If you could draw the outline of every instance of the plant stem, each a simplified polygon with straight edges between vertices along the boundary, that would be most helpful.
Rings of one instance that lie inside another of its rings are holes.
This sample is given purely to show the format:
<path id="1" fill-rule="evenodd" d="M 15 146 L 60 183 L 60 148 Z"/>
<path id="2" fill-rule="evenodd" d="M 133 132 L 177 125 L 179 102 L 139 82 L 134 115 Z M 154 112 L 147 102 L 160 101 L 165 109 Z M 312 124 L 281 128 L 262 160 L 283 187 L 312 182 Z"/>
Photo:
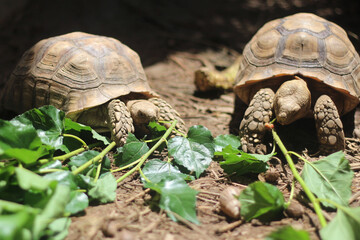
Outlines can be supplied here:
<path id="1" fill-rule="evenodd" d="M 97 167 L 97 169 L 95 177 L 93 181 L 95 183 L 96 183 L 100 175 L 101 167 L 102 164 L 100 163 Z"/>
<path id="2" fill-rule="evenodd" d="M 287 202 L 286 204 L 285 202 L 285 208 L 286 208 L 290 205 L 294 195 L 295 189 L 295 182 L 293 179 L 291 186 L 291 190 L 289 198 Z"/>
<path id="3" fill-rule="evenodd" d="M 53 158 L 53 160 L 57 160 L 64 161 L 67 159 L 68 159 L 73 156 L 77 155 L 86 150 L 85 146 L 80 148 L 66 154 L 59 156 Z"/>
<path id="4" fill-rule="evenodd" d="M 322 208 L 321 210 L 320 204 L 318 200 L 310 190 L 307 186 L 305 182 L 297 171 L 295 165 L 286 148 L 277 134 L 274 129 L 272 129 L 272 133 L 273 137 L 280 149 L 284 155 L 293 174 L 295 179 L 299 182 L 305 193 L 313 205 L 314 210 L 318 217 L 321 225 L 324 228 L 327 224 L 326 220 L 322 213 Z"/>
<path id="5" fill-rule="evenodd" d="M 103 158 L 110 150 L 116 146 L 116 143 L 113 141 L 98 155 L 92 159 L 88 161 L 82 165 L 78 168 L 71 172 L 75 175 L 79 174 L 80 173 L 90 166 L 90 165 L 99 161 L 103 159 Z"/>
<path id="6" fill-rule="evenodd" d="M 176 126 L 177 120 L 174 120 L 171 125 L 157 143 L 146 153 L 140 158 L 136 161 L 139 161 L 137 165 L 122 176 L 117 180 L 117 183 L 119 183 L 129 176 L 130 175 L 139 169 L 148 157 L 165 141 L 175 127 Z"/>
<path id="7" fill-rule="evenodd" d="M 83 147 L 87 149 L 89 147 L 87 145 L 82 139 L 77 136 L 70 134 L 69 134 L 63 133 L 65 134 L 61 134 L 65 137 L 70 137 L 75 139 L 82 143 Z"/>
<path id="8" fill-rule="evenodd" d="M 38 173 L 43 174 L 56 172 L 61 171 L 65 171 L 62 169 L 40 169 L 38 172 Z"/>
<path id="9" fill-rule="evenodd" d="M 112 170 L 109 171 L 111 172 L 116 172 L 121 171 L 132 166 L 137 164 L 140 160 L 140 159 L 137 160 L 125 166 Z"/>

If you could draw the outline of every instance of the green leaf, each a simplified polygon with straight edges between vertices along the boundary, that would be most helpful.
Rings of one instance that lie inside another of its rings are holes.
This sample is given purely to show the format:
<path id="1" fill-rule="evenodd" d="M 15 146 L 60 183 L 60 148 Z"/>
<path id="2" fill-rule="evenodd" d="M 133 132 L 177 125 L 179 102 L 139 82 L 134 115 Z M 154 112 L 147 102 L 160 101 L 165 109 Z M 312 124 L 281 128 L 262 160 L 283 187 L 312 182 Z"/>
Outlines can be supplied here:
<path id="1" fill-rule="evenodd" d="M 89 200 L 87 195 L 84 193 L 76 191 L 72 191 L 70 195 L 70 201 L 66 206 L 65 211 L 71 213 L 71 214 L 75 214 L 82 211 L 86 208 L 87 208 L 89 204 Z"/>
<path id="2" fill-rule="evenodd" d="M 41 213 L 37 215 L 34 222 L 33 233 L 35 239 L 39 239 L 43 234 L 43 230 L 47 228 L 49 224 L 58 218 L 63 217 L 65 210 L 66 206 L 70 200 L 70 190 L 68 186 L 60 184 L 57 184 L 51 195 L 48 202 Z"/>
<path id="3" fill-rule="evenodd" d="M 96 200 L 100 202 L 101 203 L 105 203 L 112 202 L 115 200 L 116 196 L 116 191 L 115 193 L 117 186 L 116 180 L 114 177 L 110 172 L 109 174 L 105 174 L 100 177 L 93 188 L 90 189 L 88 193 L 89 197 L 91 197 L 91 200 Z"/>
<path id="4" fill-rule="evenodd" d="M 70 170 L 74 170 L 87 162 L 92 160 L 94 158 L 100 154 L 100 153 L 94 150 L 88 150 L 90 151 L 83 152 L 77 155 L 70 158 L 71 159 L 68 164 L 68 166 L 72 169 Z M 88 176 L 95 177 L 97 169 L 96 167 L 99 165 L 99 162 L 94 163 L 96 164 L 92 164 L 87 168 L 82 172 Z M 110 160 L 106 155 L 101 162 L 102 163 L 101 168 L 101 173 L 108 172 L 111 166 L 110 165 Z"/>
<path id="5" fill-rule="evenodd" d="M 202 125 L 198 125 L 190 127 L 187 138 L 177 136 L 169 140 L 168 145 L 168 151 L 170 155 L 174 157 L 176 163 L 184 167 L 190 171 L 195 171 L 197 179 L 203 171 L 207 169 L 211 162 L 214 154 L 214 141 L 210 131 Z"/>
<path id="6" fill-rule="evenodd" d="M 360 207 L 354 208 L 343 207 L 342 209 L 338 209 L 337 214 L 333 220 L 325 227 L 320 230 L 320 235 L 322 239 L 331 240 L 345 239 L 348 240 L 355 240 L 359 239 L 360 233 Z"/>
<path id="7" fill-rule="evenodd" d="M 250 173 L 258 173 L 265 172 L 268 168 L 267 160 L 268 162 L 273 155 L 271 154 L 264 155 L 254 154 L 249 154 L 241 151 L 237 149 L 230 145 L 228 145 L 220 152 L 215 152 L 215 156 L 221 156 L 225 161 L 220 162 L 220 165 L 224 170 L 227 174 L 235 173 L 239 175 Z"/>
<path id="8" fill-rule="evenodd" d="M 119 167 L 122 167 L 127 165 L 137 160 L 147 152 L 149 151 L 149 148 L 145 142 L 140 141 L 136 138 L 134 134 L 130 133 L 129 134 L 127 138 L 126 143 L 123 147 L 118 150 L 120 152 L 114 156 L 115 160 L 115 165 Z"/>
<path id="9" fill-rule="evenodd" d="M 278 188 L 270 184 L 261 182 L 256 182 L 251 184 L 245 189 L 240 193 L 239 200 L 241 204 L 241 214 L 247 222 L 252 219 L 257 218 L 264 221 L 269 221 L 275 218 L 280 217 L 284 206 L 284 199 L 282 194 Z"/>
<path id="10" fill-rule="evenodd" d="M 19 126 L 26 125 L 32 125 L 36 129 L 37 133 L 41 140 L 44 144 L 52 146 L 58 149 L 62 144 L 63 137 L 61 135 L 64 129 L 64 123 L 65 113 L 59 110 L 54 107 L 49 105 L 50 106 L 44 106 L 37 109 L 35 108 L 28 111 L 18 116 L 11 120 L 12 123 Z"/>
<path id="11" fill-rule="evenodd" d="M 19 212 L 12 214 L 4 215 L 0 215 L 0 239 L 4 240 L 25 239 L 31 239 L 31 237 L 29 233 L 29 228 L 31 228 L 31 222 L 32 224 L 34 218 L 34 214 L 30 214 L 29 212 L 25 211 L 19 211 Z"/>
<path id="12" fill-rule="evenodd" d="M 40 170 L 51 169 L 62 169 L 63 166 L 62 165 L 61 161 L 57 160 L 53 161 L 51 161 L 43 165 L 39 168 Z"/>
<path id="13" fill-rule="evenodd" d="M 181 173 L 178 169 L 173 166 L 168 162 L 161 161 L 160 159 L 152 159 L 146 163 L 142 170 L 145 176 L 153 183 L 157 183 L 161 181 L 163 179 L 169 176 L 174 176 L 177 178 L 182 178 L 186 180 L 194 180 L 194 177 L 186 174 Z M 142 179 L 143 183 L 144 182 L 146 180 Z"/>
<path id="14" fill-rule="evenodd" d="M 227 134 L 225 135 L 219 135 L 214 139 L 215 147 L 215 152 L 221 152 L 223 149 L 224 148 L 230 145 L 235 149 L 239 148 L 241 144 L 240 141 L 239 137 L 231 134 Z"/>
<path id="15" fill-rule="evenodd" d="M 20 161 L 25 164 L 30 164 L 35 163 L 37 159 L 44 155 L 48 153 L 49 148 L 43 146 L 41 140 L 38 136 L 36 130 L 30 125 L 25 125 L 15 126 L 12 122 L 6 121 L 0 119 L 0 159 L 10 159 L 14 158 Z"/>
<path id="16" fill-rule="evenodd" d="M 105 137 L 99 134 L 89 126 L 86 126 L 82 124 L 75 122 L 68 118 L 65 118 L 64 122 L 65 126 L 65 132 L 74 131 L 75 131 L 79 133 L 82 131 L 85 131 L 91 133 L 93 139 L 101 141 L 106 145 L 110 144 L 109 140 Z"/>
<path id="17" fill-rule="evenodd" d="M 150 129 L 151 132 L 157 132 L 155 133 L 161 134 L 161 137 L 167 129 L 165 126 L 161 125 L 157 122 L 153 121 L 151 121 L 148 125 Z"/>
<path id="18" fill-rule="evenodd" d="M 69 171 L 55 171 L 57 172 L 49 173 L 43 176 L 43 178 L 51 181 L 52 180 L 56 181 L 60 184 L 66 185 L 69 186 L 70 189 L 73 190 L 77 189 L 77 185 L 75 181 L 75 176 Z"/>
<path id="19" fill-rule="evenodd" d="M 302 172 L 302 176 L 306 184 L 309 188 L 318 198 L 322 198 L 329 199 L 335 202 L 344 206 L 348 206 L 348 201 L 351 196 L 351 186 L 353 177 L 353 173 L 348 162 L 345 158 L 345 154 L 343 152 L 339 151 L 328 156 L 311 164 L 305 163 L 305 165 Z M 326 202 L 322 202 L 324 206 L 334 208 L 334 206 Z"/>
<path id="20" fill-rule="evenodd" d="M 287 226 L 281 228 L 276 231 L 271 233 L 270 235 L 265 238 L 265 240 L 288 240 L 292 239 L 301 240 L 310 240 L 309 233 L 303 230 L 296 230 L 291 227 L 292 226 Z"/>
<path id="21" fill-rule="evenodd" d="M 16 168 L 15 171 L 17 179 L 18 182 L 20 187 L 25 190 L 35 190 L 42 191 L 46 190 L 51 182 L 50 180 L 47 180 L 29 170 L 22 168 Z"/>
<path id="22" fill-rule="evenodd" d="M 164 179 L 158 183 L 154 183 L 148 182 L 144 184 L 144 187 L 149 188 L 156 191 L 160 194 L 160 201 L 159 206 L 166 211 L 168 215 L 172 220 L 176 222 L 178 218 L 173 214 L 175 213 L 187 220 L 192 222 L 196 224 L 200 224 L 196 216 L 196 212 L 195 208 L 197 191 L 190 188 L 182 178 L 176 178 L 172 176 Z"/>
<path id="23" fill-rule="evenodd" d="M 68 234 L 68 228 L 69 228 L 71 223 L 71 219 L 69 218 L 64 218 L 59 218 L 54 221 L 50 224 L 49 223 L 46 239 L 55 240 L 63 240 Z"/>

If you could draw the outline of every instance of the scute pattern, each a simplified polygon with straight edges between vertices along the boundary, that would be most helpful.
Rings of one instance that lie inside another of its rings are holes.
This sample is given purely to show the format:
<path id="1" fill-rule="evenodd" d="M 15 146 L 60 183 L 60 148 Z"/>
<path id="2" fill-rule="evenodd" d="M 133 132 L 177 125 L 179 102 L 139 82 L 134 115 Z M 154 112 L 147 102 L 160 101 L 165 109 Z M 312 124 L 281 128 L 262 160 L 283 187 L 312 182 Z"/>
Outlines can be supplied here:
<path id="1" fill-rule="evenodd" d="M 4 108 L 18 112 L 22 112 L 34 107 L 50 104 L 62 109 L 68 114 L 82 111 L 102 104 L 110 100 L 126 95 L 131 92 L 142 93 L 147 97 L 158 96 L 150 89 L 138 55 L 132 50 L 115 39 L 78 32 L 76 32 L 41 40 L 25 53 L 16 67 L 6 84 L 1 94 L 0 99 Z"/>
<path id="2" fill-rule="evenodd" d="M 300 13 L 284 18 L 271 21 L 262 27 L 246 46 L 243 53 L 244 57 L 236 81 L 237 83 L 234 90 L 239 97 L 244 103 L 248 104 L 253 96 L 260 88 L 269 87 L 275 89 L 281 83 L 275 83 L 274 78 L 293 75 L 299 75 L 317 82 L 325 84 L 322 91 L 326 92 L 330 88 L 334 89 L 341 97 L 335 96 L 334 99 L 340 99 L 344 102 L 335 102 L 343 107 L 341 114 L 348 112 L 354 108 L 359 102 L 360 88 L 360 77 L 359 70 L 360 58 L 347 36 L 345 31 L 337 25 L 313 14 L 305 13 Z M 270 79 L 270 83 L 265 82 Z"/>

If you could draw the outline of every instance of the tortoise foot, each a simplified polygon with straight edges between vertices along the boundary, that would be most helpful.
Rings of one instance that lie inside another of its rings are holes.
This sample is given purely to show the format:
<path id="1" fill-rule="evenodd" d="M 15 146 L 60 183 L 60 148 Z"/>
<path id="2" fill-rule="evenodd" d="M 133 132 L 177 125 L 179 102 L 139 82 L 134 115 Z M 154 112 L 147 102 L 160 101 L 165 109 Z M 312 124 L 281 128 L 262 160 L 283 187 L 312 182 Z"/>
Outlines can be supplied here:
<path id="1" fill-rule="evenodd" d="M 324 154 L 329 154 L 341 150 L 345 150 L 345 138 L 343 130 L 343 125 L 340 119 L 336 106 L 330 97 L 326 95 L 323 95 L 318 98 L 314 107 L 314 115 L 317 131 L 318 138 L 320 145 L 320 152 Z"/>
<path id="2" fill-rule="evenodd" d="M 271 120 L 274 96 L 274 92 L 269 88 L 265 88 L 260 90 L 255 94 L 246 111 L 240 125 L 240 135 L 242 147 L 242 150 L 246 152 L 257 153 L 263 154 L 266 153 L 266 146 L 263 142 L 263 139 L 266 132 L 265 123 L 267 123 Z"/>
<path id="3" fill-rule="evenodd" d="M 117 99 L 111 101 L 110 102 L 107 106 L 108 115 L 109 121 L 108 119 L 109 129 L 111 129 L 111 134 L 112 140 L 114 140 L 118 146 L 121 146 L 125 144 L 129 132 L 134 132 L 134 128 L 133 121 L 131 117 L 131 115 L 126 106 L 123 102 Z"/>
<path id="4" fill-rule="evenodd" d="M 177 122 L 175 129 L 184 134 L 188 133 L 187 132 L 187 129 L 184 122 L 181 118 L 179 113 L 169 104 L 164 100 L 159 98 L 150 98 L 149 101 L 159 108 L 159 121 L 168 121 L 170 122 L 175 120 L 176 118 Z M 168 127 L 172 124 L 170 123 L 166 123 L 164 124 L 167 128 Z"/>

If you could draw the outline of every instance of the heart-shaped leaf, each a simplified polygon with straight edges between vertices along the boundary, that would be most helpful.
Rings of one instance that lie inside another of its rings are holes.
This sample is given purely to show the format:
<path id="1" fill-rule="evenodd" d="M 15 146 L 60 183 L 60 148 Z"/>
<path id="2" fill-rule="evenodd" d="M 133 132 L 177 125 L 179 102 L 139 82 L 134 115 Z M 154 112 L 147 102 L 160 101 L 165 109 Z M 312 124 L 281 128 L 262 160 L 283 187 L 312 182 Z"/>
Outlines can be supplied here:
<path id="1" fill-rule="evenodd" d="M 258 218 L 265 221 L 269 221 L 275 218 L 280 218 L 281 214 L 284 207 L 284 198 L 281 192 L 277 187 L 267 183 L 259 182 L 254 182 L 242 191 L 239 197 L 239 200 L 241 204 L 241 215 L 248 221 L 255 218 Z"/>
<path id="2" fill-rule="evenodd" d="M 190 176 L 186 174 L 181 173 L 178 169 L 173 166 L 168 162 L 162 161 L 159 159 L 153 159 L 147 162 L 142 170 L 144 174 L 147 178 L 149 180 L 153 183 L 157 183 L 169 176 L 174 176 L 177 178 L 182 178 L 186 180 L 192 180 L 195 178 L 192 176 Z M 142 177 L 142 181 L 145 182 L 145 181 Z"/>
<path id="3" fill-rule="evenodd" d="M 156 191 L 160 194 L 160 202 L 159 206 L 166 211 L 168 215 L 173 221 L 177 221 L 177 217 L 173 214 L 175 213 L 184 218 L 194 223 L 199 224 L 199 221 L 197 220 L 195 208 L 197 191 L 190 188 L 182 178 L 177 178 L 172 176 L 164 179 L 158 183 L 154 183 L 148 182 L 144 184 L 144 187 L 150 188 Z"/>
<path id="4" fill-rule="evenodd" d="M 360 207 L 354 208 L 342 207 L 344 208 L 338 209 L 337 214 L 328 225 L 320 230 L 320 234 L 322 239 L 331 240 L 345 239 L 350 240 L 357 240 L 360 235 Z"/>
<path id="5" fill-rule="evenodd" d="M 324 158 L 310 164 L 307 163 L 306 162 L 302 172 L 302 176 L 306 184 L 315 195 L 319 198 L 326 198 L 344 206 L 348 206 L 348 201 L 351 196 L 351 186 L 354 172 L 350 168 L 349 162 L 345 159 L 345 155 L 343 152 L 339 151 L 328 156 Z M 322 202 L 324 206 L 334 208 L 334 206 L 326 202 Z"/>
<path id="6" fill-rule="evenodd" d="M 202 125 L 196 125 L 198 126 L 193 126 L 189 129 L 187 138 L 177 136 L 169 140 L 168 145 L 168 150 L 170 155 L 174 157 L 176 163 L 184 167 L 190 171 L 195 171 L 197 179 L 203 171 L 209 166 L 212 160 L 214 153 L 214 141 L 210 131 Z"/>

